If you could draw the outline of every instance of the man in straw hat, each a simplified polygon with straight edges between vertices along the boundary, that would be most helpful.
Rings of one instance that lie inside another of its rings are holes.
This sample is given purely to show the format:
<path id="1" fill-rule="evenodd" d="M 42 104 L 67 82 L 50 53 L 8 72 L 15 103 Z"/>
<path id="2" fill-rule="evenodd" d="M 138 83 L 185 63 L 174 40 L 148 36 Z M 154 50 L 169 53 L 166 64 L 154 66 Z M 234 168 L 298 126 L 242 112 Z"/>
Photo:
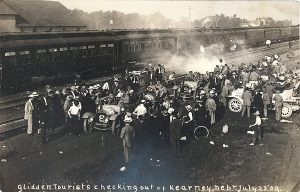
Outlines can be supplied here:
<path id="1" fill-rule="evenodd" d="M 131 114 L 127 114 L 124 119 L 125 125 L 122 129 L 121 131 L 120 138 L 121 138 L 123 142 L 124 154 L 125 162 L 128 163 L 129 163 L 130 155 L 132 147 L 134 136 L 135 138 L 135 132 L 134 128 L 131 124 L 132 121 Z"/>
<path id="2" fill-rule="evenodd" d="M 27 134 L 32 135 L 33 135 L 34 132 L 38 125 L 38 113 L 37 115 L 38 110 L 37 108 L 38 103 L 36 98 L 40 95 L 36 92 L 34 92 L 28 96 L 29 98 L 25 105 L 25 110 L 24 119 L 27 120 L 28 124 L 27 129 Z"/>
<path id="3" fill-rule="evenodd" d="M 262 126 L 261 125 L 262 122 L 260 116 L 260 112 L 258 111 L 255 112 L 256 120 L 255 122 L 252 126 L 250 123 L 249 128 L 255 127 L 254 130 L 253 138 L 253 142 L 248 145 L 254 145 L 258 142 L 261 147 L 263 144 L 263 137 L 264 131 Z"/>

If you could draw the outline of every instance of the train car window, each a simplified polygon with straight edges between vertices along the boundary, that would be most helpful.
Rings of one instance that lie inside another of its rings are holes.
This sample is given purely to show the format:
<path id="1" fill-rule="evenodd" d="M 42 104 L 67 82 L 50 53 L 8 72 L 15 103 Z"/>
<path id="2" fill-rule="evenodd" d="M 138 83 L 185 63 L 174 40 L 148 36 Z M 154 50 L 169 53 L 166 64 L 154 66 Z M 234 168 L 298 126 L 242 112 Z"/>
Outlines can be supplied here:
<path id="1" fill-rule="evenodd" d="M 108 47 L 107 50 L 107 54 L 109 55 L 113 55 L 114 53 L 114 44 L 108 44 L 107 47 Z"/>
<path id="2" fill-rule="evenodd" d="M 19 51 L 17 57 L 17 64 L 29 64 L 30 62 L 30 52 L 28 51 Z"/>
<path id="3" fill-rule="evenodd" d="M 281 35 L 290 35 L 291 33 L 291 29 L 289 28 L 285 29 L 281 29 Z"/>
<path id="4" fill-rule="evenodd" d="M 141 41 L 141 49 L 143 52 L 146 48 L 146 41 Z"/>
<path id="5" fill-rule="evenodd" d="M 134 42 L 130 42 L 127 46 L 127 52 L 133 52 L 134 50 Z"/>
<path id="6" fill-rule="evenodd" d="M 95 48 L 95 46 L 93 45 L 89 45 L 88 48 L 87 52 L 87 56 L 90 57 L 94 56 Z"/>
<path id="7" fill-rule="evenodd" d="M 58 54 L 58 49 L 56 48 L 52 48 L 48 50 L 48 62 L 53 62 L 57 60 Z"/>
<path id="8" fill-rule="evenodd" d="M 99 55 L 103 56 L 104 55 L 108 54 L 106 52 L 107 50 L 106 46 L 107 48 L 106 44 L 101 44 L 100 47 L 99 51 Z"/>
<path id="9" fill-rule="evenodd" d="M 44 49 L 39 49 L 41 50 L 37 50 L 36 53 L 36 62 L 39 63 L 45 63 L 47 60 L 47 51 Z"/>
<path id="10" fill-rule="evenodd" d="M 3 57 L 2 54 L 0 53 L 0 68 L 2 68 L 2 65 L 3 65 Z M 0 69 L 0 70 L 2 70 Z"/>
<path id="11" fill-rule="evenodd" d="M 4 60 L 5 64 L 9 66 L 13 66 L 16 65 L 16 53 L 14 52 L 6 52 L 4 56 L 5 56 Z"/>
<path id="12" fill-rule="evenodd" d="M 59 48 L 59 54 L 61 59 L 67 59 L 68 57 L 68 48 L 66 47 L 61 47 L 63 48 Z"/>
<path id="13" fill-rule="evenodd" d="M 140 47 L 140 43 L 139 42 L 135 42 L 134 46 L 133 44 L 134 48 L 134 51 L 140 51 L 141 50 Z"/>
<path id="14" fill-rule="evenodd" d="M 151 42 L 152 41 L 147 41 L 146 44 L 146 49 L 148 49 L 148 50 L 152 48 L 151 45 L 152 47 Z"/>
<path id="15" fill-rule="evenodd" d="M 151 47 L 153 49 L 157 48 L 157 42 L 155 41 L 153 41 Z"/>
<path id="16" fill-rule="evenodd" d="M 84 57 L 88 56 L 87 55 L 87 47 L 85 46 L 80 46 L 79 49 L 79 56 Z"/>
<path id="17" fill-rule="evenodd" d="M 71 59 L 75 59 L 77 57 L 78 47 L 70 47 L 70 51 L 69 54 L 70 52 L 70 57 Z"/>
<path id="18" fill-rule="evenodd" d="M 163 40 L 158 40 L 158 48 L 163 48 Z"/>

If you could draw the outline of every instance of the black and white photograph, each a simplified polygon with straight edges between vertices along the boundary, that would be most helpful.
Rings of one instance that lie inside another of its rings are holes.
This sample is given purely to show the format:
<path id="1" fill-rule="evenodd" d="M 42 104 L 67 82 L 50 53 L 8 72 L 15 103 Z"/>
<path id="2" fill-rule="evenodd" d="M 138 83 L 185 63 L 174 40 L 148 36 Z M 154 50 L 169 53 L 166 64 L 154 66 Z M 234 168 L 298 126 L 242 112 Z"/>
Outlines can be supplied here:
<path id="1" fill-rule="evenodd" d="M 300 192 L 300 49 L 299 36 L 300 0 L 57 0 L 0 0 L 0 192 L 242 192 Z"/>

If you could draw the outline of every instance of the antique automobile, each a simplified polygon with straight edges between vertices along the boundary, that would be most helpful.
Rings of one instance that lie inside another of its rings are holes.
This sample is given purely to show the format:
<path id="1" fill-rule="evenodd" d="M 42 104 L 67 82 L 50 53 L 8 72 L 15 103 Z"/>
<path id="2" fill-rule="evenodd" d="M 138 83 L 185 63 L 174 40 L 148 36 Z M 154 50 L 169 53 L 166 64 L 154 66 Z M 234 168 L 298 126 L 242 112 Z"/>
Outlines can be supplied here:
<path id="1" fill-rule="evenodd" d="M 83 126 L 85 134 L 86 133 L 91 133 L 94 129 L 101 130 L 111 130 L 113 134 L 117 134 L 120 131 L 121 127 L 122 121 L 120 117 L 121 109 L 118 105 L 111 105 L 105 104 L 102 106 L 100 105 L 98 106 L 96 114 L 90 112 L 86 112 L 83 116 L 84 121 Z"/>
<path id="2" fill-rule="evenodd" d="M 300 108 L 300 97 L 295 97 L 293 88 L 289 88 L 291 89 L 285 89 L 280 92 L 280 94 L 283 98 L 283 104 L 282 113 L 282 117 L 287 118 L 291 116 L 294 111 L 298 111 Z M 242 107 L 243 101 L 242 96 L 244 89 L 244 87 L 242 86 L 233 91 L 232 93 L 229 97 L 229 102 L 228 106 L 230 111 L 233 112 L 240 112 L 242 111 Z M 274 103 L 274 100 L 272 100 L 272 103 Z M 274 110 L 274 108 L 271 109 Z"/>
<path id="3" fill-rule="evenodd" d="M 180 88 L 179 95 L 181 97 L 185 99 L 192 99 L 197 88 L 197 82 L 195 81 L 184 81 L 181 86 Z"/>

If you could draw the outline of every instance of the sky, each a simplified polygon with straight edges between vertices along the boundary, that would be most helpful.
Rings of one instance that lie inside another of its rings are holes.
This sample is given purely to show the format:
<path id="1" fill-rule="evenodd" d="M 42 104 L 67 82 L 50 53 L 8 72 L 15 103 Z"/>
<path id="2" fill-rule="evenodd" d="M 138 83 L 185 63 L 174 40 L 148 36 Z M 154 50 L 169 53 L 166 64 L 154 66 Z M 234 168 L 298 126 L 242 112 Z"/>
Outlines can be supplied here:
<path id="1" fill-rule="evenodd" d="M 299 9 L 300 5 L 299 0 L 278 0 L 266 1 L 268 0 L 260 1 L 242 1 L 235 0 L 219 1 L 215 0 L 205 1 L 202 0 L 186 1 L 175 0 L 171 1 L 163 0 L 165 1 L 149 0 L 130 0 L 132 1 L 124 0 L 54 0 L 59 1 L 65 6 L 70 9 L 79 9 L 90 12 L 102 10 L 103 11 L 110 11 L 114 10 L 126 13 L 138 13 L 142 15 L 146 15 L 160 11 L 165 17 L 176 20 L 180 20 L 182 18 L 188 18 L 190 13 L 191 22 L 195 19 L 200 19 L 210 15 L 220 14 L 224 14 L 227 16 L 231 16 L 235 14 L 239 17 L 251 20 L 253 20 L 258 17 L 271 17 L 277 20 L 283 20 L 285 19 L 292 20 L 294 24 L 299 24 Z"/>

